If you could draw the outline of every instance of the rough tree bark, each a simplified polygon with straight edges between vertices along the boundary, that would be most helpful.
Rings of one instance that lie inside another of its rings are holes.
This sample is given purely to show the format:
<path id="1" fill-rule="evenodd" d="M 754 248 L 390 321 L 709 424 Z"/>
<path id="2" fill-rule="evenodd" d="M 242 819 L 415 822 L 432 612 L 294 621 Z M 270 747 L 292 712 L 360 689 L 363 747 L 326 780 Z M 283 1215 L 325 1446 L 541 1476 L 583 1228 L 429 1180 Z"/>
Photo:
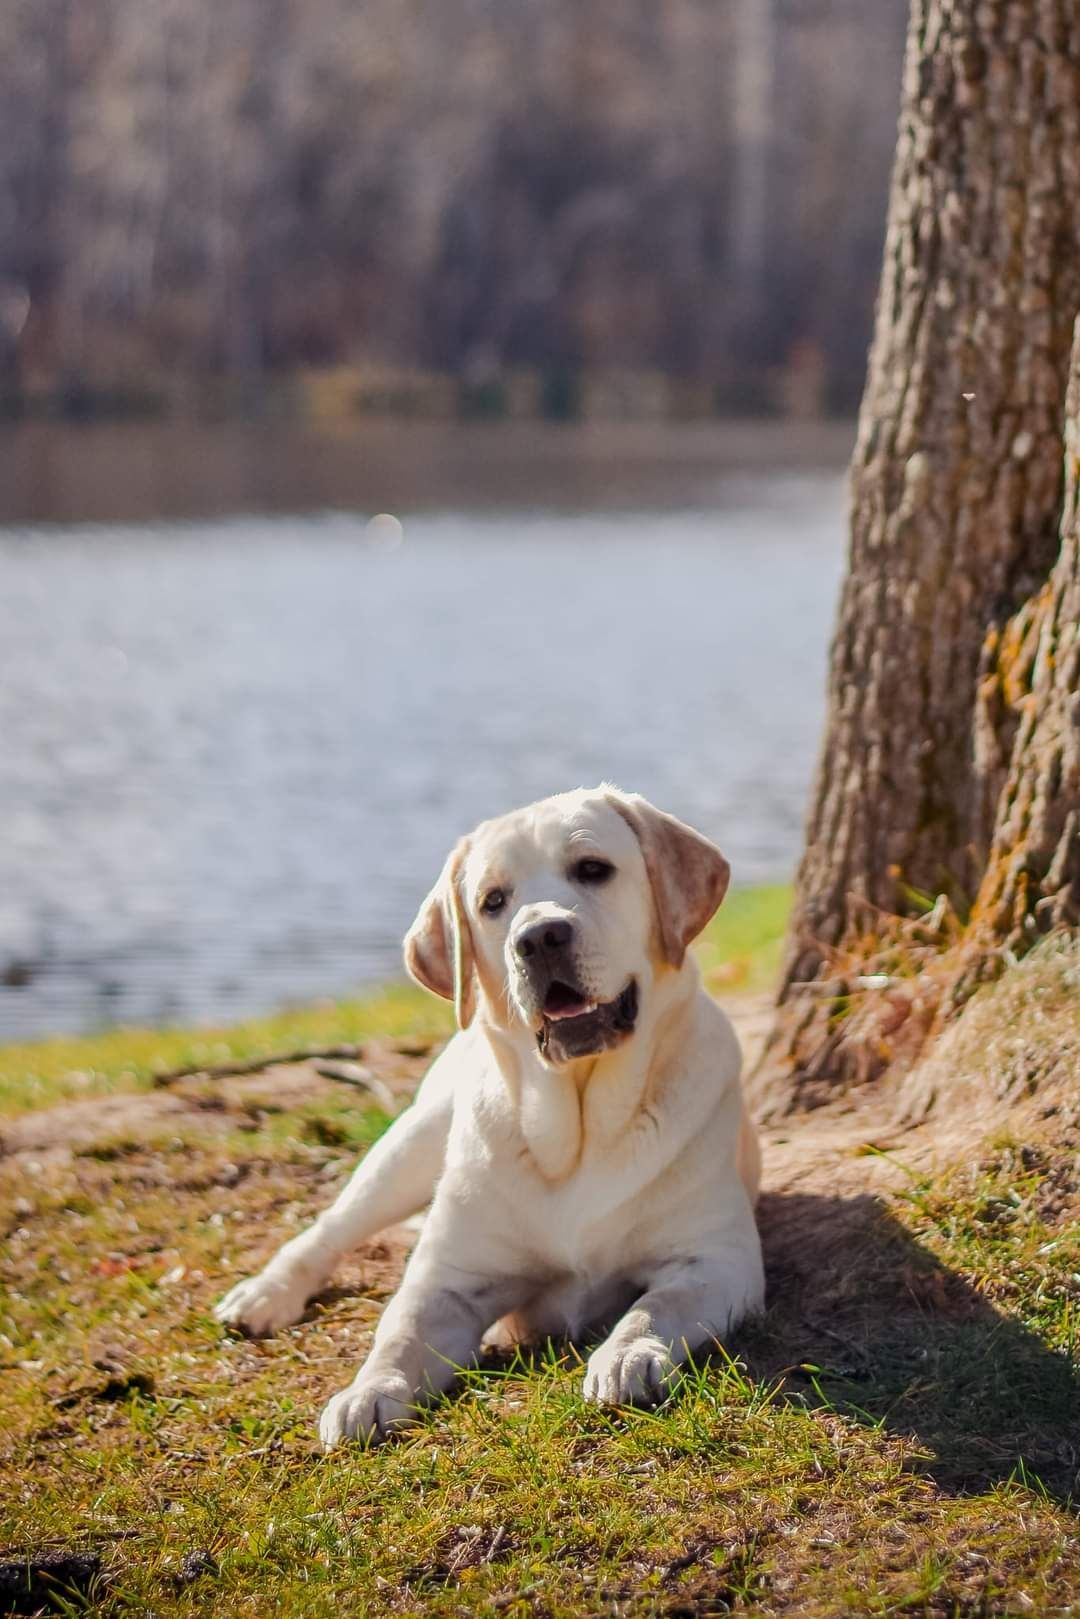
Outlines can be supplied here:
<path id="1" fill-rule="evenodd" d="M 985 691 L 1002 643 L 1018 633 L 1015 614 L 1049 575 L 1056 552 L 1062 489 L 1061 431 L 1073 322 L 1080 305 L 1080 9 L 1075 0 L 913 0 L 879 306 L 851 476 L 851 557 L 832 652 L 826 734 L 813 796 L 775 1027 L 765 1063 L 792 1101 L 813 1100 L 822 1086 L 850 1076 L 851 1047 L 838 1037 L 827 994 L 805 992 L 807 982 L 829 980 L 886 917 L 910 915 L 919 895 L 945 894 L 963 916 L 978 894 L 1017 721 L 1014 704 L 999 702 L 998 731 Z"/>
<path id="2" fill-rule="evenodd" d="M 1001 666 L 988 676 L 989 695 L 996 705 L 1001 689 L 1009 693 L 1017 719 L 1005 781 L 1000 793 L 990 854 L 973 912 L 971 944 L 976 956 L 976 968 L 967 967 L 960 983 L 983 971 L 987 956 L 1018 952 L 1051 928 L 1080 926 L 1080 318 L 1075 325 L 1065 422 L 1065 489 L 1059 555 L 1045 587 L 1018 615 L 1021 629 L 1002 639 L 1019 647 L 1017 667 Z"/>

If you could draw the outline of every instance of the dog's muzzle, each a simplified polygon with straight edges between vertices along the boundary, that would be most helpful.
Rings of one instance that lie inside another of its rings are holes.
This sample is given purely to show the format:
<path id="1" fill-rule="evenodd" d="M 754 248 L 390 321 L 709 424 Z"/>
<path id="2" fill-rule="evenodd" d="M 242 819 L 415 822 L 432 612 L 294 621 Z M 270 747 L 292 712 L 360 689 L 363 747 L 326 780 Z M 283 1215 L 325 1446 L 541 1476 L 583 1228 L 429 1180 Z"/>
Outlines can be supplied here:
<path id="1" fill-rule="evenodd" d="M 536 1030 L 537 1045 L 544 1059 L 555 1065 L 610 1049 L 632 1033 L 638 1010 L 638 990 L 633 979 L 616 999 L 600 1004 L 582 986 L 575 960 L 576 931 L 572 918 L 550 915 L 528 924 L 515 934 L 510 944 L 519 969 L 529 984 L 529 998 L 537 1008 L 539 1024 Z"/>
<path id="2" fill-rule="evenodd" d="M 600 1053 L 621 1044 L 634 1031 L 639 1003 L 637 983 L 633 979 L 615 1000 L 600 1004 L 586 1002 L 572 986 L 557 980 L 552 982 L 544 1001 L 540 1026 L 536 1034 L 539 1050 L 546 1061 L 557 1064 Z"/>

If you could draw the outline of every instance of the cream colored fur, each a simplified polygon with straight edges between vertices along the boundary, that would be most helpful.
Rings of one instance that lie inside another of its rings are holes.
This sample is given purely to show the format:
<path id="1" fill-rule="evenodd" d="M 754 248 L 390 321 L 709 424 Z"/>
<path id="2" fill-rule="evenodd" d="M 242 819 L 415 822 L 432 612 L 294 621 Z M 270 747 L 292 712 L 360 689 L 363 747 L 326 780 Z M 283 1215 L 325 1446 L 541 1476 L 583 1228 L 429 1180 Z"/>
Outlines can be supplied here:
<path id="1" fill-rule="evenodd" d="M 384 1310 L 368 1360 L 322 1413 L 321 1434 L 327 1447 L 350 1437 L 374 1442 L 408 1421 L 475 1356 L 482 1340 L 581 1332 L 614 1322 L 586 1362 L 584 1398 L 612 1404 L 656 1400 L 688 1353 L 725 1335 L 763 1300 L 762 1262 L 753 1213 L 760 1171 L 756 1135 L 743 1107 L 738 1043 L 725 1013 L 704 993 L 688 944 L 718 904 L 727 882 L 727 863 L 706 840 L 637 797 L 602 788 L 565 794 L 484 824 L 455 850 L 405 942 L 407 964 L 422 983 L 455 1000 L 463 1026 L 427 1073 L 414 1102 L 368 1153 L 343 1192 L 312 1226 L 286 1244 L 258 1275 L 235 1286 L 216 1306 L 218 1319 L 258 1335 L 296 1321 L 346 1253 L 374 1233 L 432 1205 L 399 1290 Z M 640 1002 L 635 1028 L 614 1049 L 556 1064 L 544 1058 L 536 1037 L 543 1013 L 517 947 L 523 928 L 550 918 L 572 920 L 577 976 L 593 1001 L 612 1004 L 633 978 Z M 615 873 L 599 886 L 584 886 L 572 877 L 583 857 L 610 861 Z M 497 888 L 508 896 L 502 914 L 488 915 L 481 904 Z"/>

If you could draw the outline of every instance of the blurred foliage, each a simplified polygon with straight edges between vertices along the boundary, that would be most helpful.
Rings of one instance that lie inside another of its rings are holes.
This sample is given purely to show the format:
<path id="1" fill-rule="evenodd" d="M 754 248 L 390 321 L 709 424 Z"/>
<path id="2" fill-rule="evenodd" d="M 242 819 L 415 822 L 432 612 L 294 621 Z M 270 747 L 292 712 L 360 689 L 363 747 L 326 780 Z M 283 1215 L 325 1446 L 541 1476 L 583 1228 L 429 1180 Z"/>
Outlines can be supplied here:
<path id="1" fill-rule="evenodd" d="M 520 407 L 563 420 L 582 409 L 582 377 L 613 372 L 630 380 L 595 409 L 656 410 L 655 378 L 678 377 L 685 387 L 661 402 L 672 413 L 765 409 L 806 414 L 853 405 L 862 383 L 894 136 L 906 3 L 866 9 L 853 0 L 731 0 L 631 0 L 364 0 L 12 0 L 0 17 L 0 404 L 9 411 L 38 400 L 72 415 L 190 408 L 192 379 L 253 379 L 310 368 L 360 367 L 350 406 L 380 401 L 490 415 Z M 227 389 L 232 410 L 254 409 L 260 394 Z M 516 374 L 532 379 L 525 399 L 506 380 Z M 439 375 L 460 382 L 448 401 Z"/>

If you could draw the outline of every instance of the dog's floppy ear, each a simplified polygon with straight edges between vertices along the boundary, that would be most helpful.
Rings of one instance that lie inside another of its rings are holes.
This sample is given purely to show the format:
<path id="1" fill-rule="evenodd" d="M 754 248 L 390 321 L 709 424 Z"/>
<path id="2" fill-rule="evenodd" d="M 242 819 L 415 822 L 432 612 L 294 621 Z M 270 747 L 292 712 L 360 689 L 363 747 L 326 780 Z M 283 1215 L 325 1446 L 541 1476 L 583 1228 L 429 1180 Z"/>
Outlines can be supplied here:
<path id="1" fill-rule="evenodd" d="M 460 1027 L 467 1028 L 475 1011 L 475 978 L 472 940 L 460 893 L 461 870 L 468 847 L 468 841 L 463 838 L 449 856 L 438 881 L 424 901 L 404 941 L 404 957 L 408 972 L 419 984 L 438 995 L 453 1002 Z"/>
<path id="2" fill-rule="evenodd" d="M 638 837 L 653 895 L 663 955 L 673 966 L 681 966 L 688 945 L 701 931 L 723 901 L 730 877 L 730 865 L 713 843 L 672 815 L 659 811 L 640 795 L 608 792 L 609 802 L 627 821 Z"/>

